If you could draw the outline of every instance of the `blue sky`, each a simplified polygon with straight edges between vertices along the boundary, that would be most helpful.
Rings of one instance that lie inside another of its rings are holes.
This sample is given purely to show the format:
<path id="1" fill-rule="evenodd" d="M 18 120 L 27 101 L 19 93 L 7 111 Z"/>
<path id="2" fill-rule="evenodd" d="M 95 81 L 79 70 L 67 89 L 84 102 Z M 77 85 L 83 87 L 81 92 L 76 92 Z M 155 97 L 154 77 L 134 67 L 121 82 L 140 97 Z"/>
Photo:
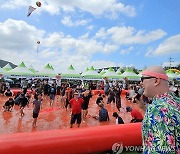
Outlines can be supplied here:
<path id="1" fill-rule="evenodd" d="M 36 5 L 36 0 L 0 0 L 0 59 L 7 60 L 19 65 L 22 60 L 28 66 L 32 65 L 35 69 L 40 70 L 49 62 L 57 72 L 63 72 L 71 63 L 79 71 L 84 71 L 86 67 L 94 66 L 95 68 L 99 68 L 111 66 L 133 66 L 139 69 L 152 65 L 169 65 L 168 62 L 170 56 L 174 62 L 173 65 L 176 65 L 180 63 L 180 1 L 178 0 L 129 0 L 91 0 L 87 1 L 83 0 L 41 0 L 42 5 L 39 9 Z M 28 18 L 27 16 L 28 6 L 32 6 L 38 8 Z M 41 42 L 39 46 L 37 44 L 37 40 Z M 38 54 L 37 47 L 38 46 Z"/>

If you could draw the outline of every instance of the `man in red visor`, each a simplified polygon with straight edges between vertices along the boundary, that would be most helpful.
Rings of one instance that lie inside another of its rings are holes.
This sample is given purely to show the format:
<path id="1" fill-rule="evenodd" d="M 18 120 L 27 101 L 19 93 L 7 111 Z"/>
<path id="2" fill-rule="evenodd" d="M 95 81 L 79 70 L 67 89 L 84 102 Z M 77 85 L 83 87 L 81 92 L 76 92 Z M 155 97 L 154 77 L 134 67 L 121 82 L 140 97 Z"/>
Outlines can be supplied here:
<path id="1" fill-rule="evenodd" d="M 175 96 L 174 93 L 169 92 L 168 81 L 168 76 L 167 76 L 165 71 L 162 67 L 158 66 L 151 66 L 142 72 L 142 76 L 141 81 L 143 85 L 144 89 L 144 93 L 142 94 L 147 97 L 152 98 L 152 104 L 147 105 L 146 111 L 142 125 L 143 149 L 144 153 L 180 153 L 180 99 Z"/>

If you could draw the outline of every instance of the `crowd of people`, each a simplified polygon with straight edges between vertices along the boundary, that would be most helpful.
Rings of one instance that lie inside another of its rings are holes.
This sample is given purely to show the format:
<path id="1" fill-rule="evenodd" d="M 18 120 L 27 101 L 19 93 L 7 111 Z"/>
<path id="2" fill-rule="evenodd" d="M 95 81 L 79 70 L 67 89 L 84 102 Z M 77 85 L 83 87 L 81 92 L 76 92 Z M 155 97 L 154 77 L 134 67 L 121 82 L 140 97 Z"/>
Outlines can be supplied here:
<path id="1" fill-rule="evenodd" d="M 121 92 L 123 88 L 123 83 L 114 81 L 112 82 L 105 81 L 105 82 L 100 81 L 98 82 L 89 81 L 84 83 L 80 82 L 72 83 L 66 82 L 59 84 L 57 80 L 44 80 L 36 79 L 31 81 L 25 79 L 21 81 L 21 92 L 19 92 L 14 96 L 13 90 L 9 86 L 5 86 L 4 90 L 2 90 L 3 86 L 1 86 L 1 95 L 8 97 L 8 99 L 3 106 L 3 112 L 13 112 L 13 105 L 18 105 L 20 109 L 20 116 L 23 117 L 25 113 L 24 112 L 24 108 L 30 106 L 28 105 L 33 105 L 33 127 L 36 127 L 37 119 L 39 115 L 40 110 L 42 107 L 43 99 L 48 101 L 51 108 L 56 103 L 54 99 L 58 97 L 61 102 L 61 108 L 70 111 L 71 113 L 70 127 L 72 128 L 76 121 L 78 128 L 83 120 L 84 123 L 88 115 L 92 117 L 100 122 L 105 121 L 110 121 L 108 110 L 106 109 L 106 105 L 114 103 L 118 111 L 112 114 L 115 115 L 121 112 Z M 92 115 L 88 113 L 89 103 L 93 95 L 91 90 L 103 90 L 105 94 L 98 93 L 98 97 L 96 99 L 96 103 L 99 108 L 99 111 L 98 115 Z M 137 90 L 142 87 L 137 84 L 133 84 Z M 3 85 L 8 85 L 7 83 Z M 123 121 L 119 123 L 124 123 Z"/>
<path id="2" fill-rule="evenodd" d="M 142 122 L 143 142 L 144 152 L 150 153 L 151 152 L 162 152 L 163 145 L 164 146 L 168 147 L 169 151 L 179 152 L 180 146 L 180 125 L 179 121 L 180 117 L 180 110 L 179 87 L 172 91 L 172 85 L 168 83 L 168 78 L 163 68 L 156 66 L 145 69 L 142 73 L 141 82 L 131 84 L 126 81 L 124 83 L 115 81 L 110 81 L 87 82 L 83 83 L 81 82 L 74 84 L 66 82 L 60 84 L 54 80 L 30 80 L 32 81 L 23 80 L 21 84 L 22 92 L 17 93 L 15 97 L 8 84 L 0 84 L 0 91 L 2 95 L 8 97 L 8 99 L 3 106 L 4 111 L 11 112 L 13 111 L 13 105 L 20 105 L 20 114 L 22 118 L 25 114 L 23 109 L 31 103 L 34 105 L 33 112 L 33 122 L 32 126 L 36 127 L 37 120 L 42 104 L 43 99 L 49 99 L 49 106 L 53 107 L 55 103 L 55 97 L 59 97 L 61 101 L 61 109 L 70 110 L 71 113 L 70 124 L 71 129 L 76 122 L 78 127 L 80 127 L 81 121 L 85 122 L 87 115 L 92 117 L 100 122 L 110 120 L 108 110 L 106 109 L 106 105 L 114 103 L 117 109 L 118 110 L 111 115 L 116 119 L 116 124 L 124 124 L 124 120 L 119 113 L 123 110 L 130 113 L 132 117 L 131 123 Z M 93 95 L 92 90 L 96 90 L 95 89 L 104 91 L 104 95 L 99 92 L 95 103 L 99 107 L 99 111 L 98 115 L 92 115 L 88 113 L 89 103 Z M 125 99 L 132 103 L 137 103 L 142 110 L 144 110 L 145 114 L 144 119 L 142 113 L 130 106 L 122 107 L 122 102 L 121 93 L 122 89 L 128 90 Z M 31 88 L 30 92 L 26 91 Z"/>

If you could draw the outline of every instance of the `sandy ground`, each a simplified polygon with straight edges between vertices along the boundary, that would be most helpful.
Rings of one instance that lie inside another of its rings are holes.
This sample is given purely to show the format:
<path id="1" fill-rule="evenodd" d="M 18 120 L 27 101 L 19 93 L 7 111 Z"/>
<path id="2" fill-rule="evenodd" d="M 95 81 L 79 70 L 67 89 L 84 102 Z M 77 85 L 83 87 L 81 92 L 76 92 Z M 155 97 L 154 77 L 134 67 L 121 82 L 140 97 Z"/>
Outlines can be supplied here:
<path id="1" fill-rule="evenodd" d="M 66 111 L 65 109 L 61 108 L 62 104 L 60 101 L 60 96 L 56 96 L 55 103 L 53 107 L 50 107 L 49 100 L 49 98 L 44 98 L 42 108 L 39 115 L 36 128 L 32 128 L 32 124 L 33 118 L 32 119 L 33 106 L 31 101 L 29 107 L 25 107 L 24 112 L 25 113 L 24 117 L 20 117 L 20 111 L 19 106 L 15 105 L 12 111 L 13 112 L 3 112 L 2 107 L 4 104 L 7 99 L 8 101 L 8 97 L 2 96 L 0 96 L 0 110 L 1 108 L 0 117 L 0 134 L 6 134 L 24 132 L 40 131 L 44 130 L 65 129 L 71 129 L 69 128 L 70 116 L 70 110 Z M 130 123 L 131 117 L 130 113 L 126 113 L 124 109 L 121 109 L 121 110 L 120 114 L 116 108 L 116 106 L 112 103 L 104 106 L 109 110 L 110 121 L 108 122 L 100 122 L 91 117 L 87 117 L 86 121 L 81 123 L 81 128 L 86 127 L 90 127 L 104 125 L 111 125 L 115 124 L 115 118 L 111 116 L 113 112 L 118 112 L 118 113 L 123 119 L 125 123 Z M 89 108 L 89 114 L 94 115 L 98 115 L 99 108 L 96 104 L 95 102 L 96 102 L 97 95 L 96 95 L 91 98 Z M 122 107 L 125 108 L 127 105 L 137 109 L 143 114 L 143 112 L 138 108 L 137 104 L 132 103 L 124 99 L 124 96 L 121 96 L 122 103 Z M 76 127 L 76 125 L 73 126 Z"/>

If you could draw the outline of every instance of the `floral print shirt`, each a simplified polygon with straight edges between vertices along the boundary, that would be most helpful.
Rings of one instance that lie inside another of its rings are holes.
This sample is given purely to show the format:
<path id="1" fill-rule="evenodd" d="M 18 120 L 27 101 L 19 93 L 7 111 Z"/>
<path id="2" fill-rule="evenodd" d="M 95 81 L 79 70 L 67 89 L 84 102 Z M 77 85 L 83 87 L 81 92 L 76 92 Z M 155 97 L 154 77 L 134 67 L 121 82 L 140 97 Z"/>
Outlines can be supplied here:
<path id="1" fill-rule="evenodd" d="M 145 154 L 168 153 L 176 153 L 180 154 L 180 98 L 177 98 L 173 93 L 167 92 L 167 93 L 154 97 L 152 103 L 147 107 L 146 112 L 142 125 L 142 129 L 143 135 L 142 134 L 143 140 L 143 151 Z"/>

